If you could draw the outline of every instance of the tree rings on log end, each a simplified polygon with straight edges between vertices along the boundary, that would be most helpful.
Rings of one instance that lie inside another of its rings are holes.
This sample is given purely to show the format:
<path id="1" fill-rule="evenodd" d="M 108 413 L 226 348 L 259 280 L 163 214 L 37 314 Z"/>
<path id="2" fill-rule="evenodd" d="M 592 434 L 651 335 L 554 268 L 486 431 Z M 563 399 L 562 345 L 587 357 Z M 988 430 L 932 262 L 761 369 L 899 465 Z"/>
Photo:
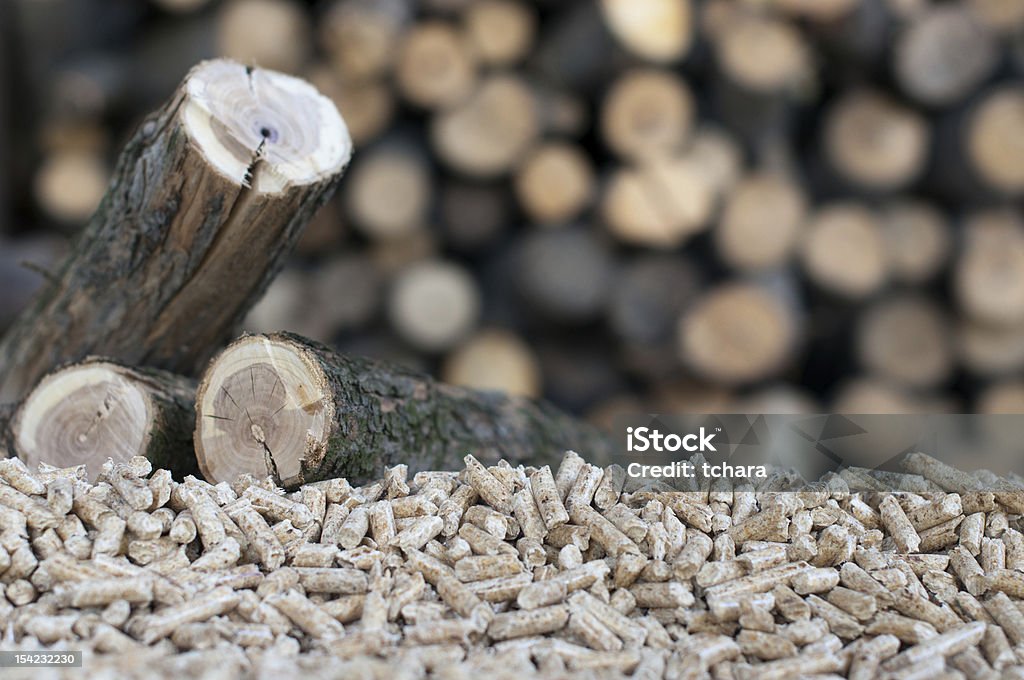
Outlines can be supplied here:
<path id="1" fill-rule="evenodd" d="M 351 157 L 352 143 L 345 123 L 332 102 L 303 80 L 277 72 L 249 67 L 227 60 L 214 60 L 199 64 L 187 78 L 182 117 L 186 131 L 212 165 L 225 176 L 260 193 L 275 194 L 294 186 L 302 186 L 321 182 L 342 171 Z"/>
<path id="2" fill-rule="evenodd" d="M 273 477 L 277 483 L 289 486 L 302 481 L 302 464 L 323 455 L 334 416 L 334 402 L 328 391 L 327 378 L 315 360 L 300 347 L 281 337 L 245 336 L 232 344 L 212 363 L 197 391 L 195 445 L 198 464 L 205 478 L 213 482 L 234 480 L 237 475 L 245 473 Z"/>
<path id="3" fill-rule="evenodd" d="M 49 373 L 28 395 L 14 415 L 11 428 L 15 450 L 31 470 L 41 462 L 60 467 L 85 465 L 91 478 L 95 479 L 107 457 L 121 463 L 136 455 L 146 456 L 162 467 L 169 467 L 180 473 L 192 471 L 191 452 L 188 447 L 188 434 L 192 430 L 190 393 L 192 388 L 185 380 L 160 372 L 144 373 L 100 359 L 90 359 Z"/>

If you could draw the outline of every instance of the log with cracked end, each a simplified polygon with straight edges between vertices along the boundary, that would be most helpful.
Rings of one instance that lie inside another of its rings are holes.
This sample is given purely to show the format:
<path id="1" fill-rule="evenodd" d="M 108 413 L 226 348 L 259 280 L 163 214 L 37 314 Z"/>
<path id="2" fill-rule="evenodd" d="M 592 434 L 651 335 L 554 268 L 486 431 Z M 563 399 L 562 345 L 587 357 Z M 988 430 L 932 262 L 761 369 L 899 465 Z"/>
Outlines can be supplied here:
<path id="1" fill-rule="evenodd" d="M 286 488 L 333 477 L 365 479 L 400 461 L 415 471 L 458 466 L 467 451 L 501 450 L 511 461 L 535 460 L 572 446 L 600 453 L 610 452 L 610 440 L 597 430 L 565 415 L 544 402 L 444 385 L 400 367 L 342 355 L 312 341 L 290 334 L 244 335 L 213 360 L 200 383 L 196 397 L 195 449 L 200 469 L 209 481 L 231 480 L 241 473 L 272 477 Z M 511 494 L 499 494 L 489 500 L 503 512 L 511 509 Z M 463 414 L 458 420 L 447 416 L 454 411 Z"/>
<path id="2" fill-rule="evenodd" d="M 11 422 L 11 437 L 15 452 L 33 469 L 42 462 L 60 467 L 84 465 L 92 479 L 100 474 L 103 463 L 110 457 L 116 463 L 124 463 L 137 454 L 149 459 L 155 468 L 170 468 L 180 477 L 197 472 L 190 441 L 194 427 L 194 382 L 177 375 L 153 369 L 134 368 L 99 358 L 90 358 L 49 373 L 29 393 L 15 412 Z"/>
<path id="3" fill-rule="evenodd" d="M 351 141 L 344 122 L 332 102 L 298 78 L 225 60 L 212 60 L 195 66 L 165 106 L 141 125 L 122 153 L 109 191 L 66 262 L 36 303 L 24 311 L 0 343 L 0 400 L 19 399 L 40 377 L 60 364 L 93 354 L 189 374 L 197 373 L 221 344 L 233 335 L 246 312 L 259 299 L 312 215 L 328 199 L 351 156 Z"/>

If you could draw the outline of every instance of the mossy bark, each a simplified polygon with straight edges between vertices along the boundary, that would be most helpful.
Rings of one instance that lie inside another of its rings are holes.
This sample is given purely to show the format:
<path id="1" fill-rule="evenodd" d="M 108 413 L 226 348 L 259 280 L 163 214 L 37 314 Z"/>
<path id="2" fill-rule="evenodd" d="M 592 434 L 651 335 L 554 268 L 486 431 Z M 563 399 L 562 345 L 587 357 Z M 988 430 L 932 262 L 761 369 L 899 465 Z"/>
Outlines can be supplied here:
<path id="1" fill-rule="evenodd" d="M 484 462 L 505 459 L 512 463 L 542 464 L 557 461 L 567 449 L 577 450 L 593 460 L 609 456 L 612 447 L 609 438 L 599 430 L 568 415 L 548 403 L 494 392 L 477 391 L 441 383 L 430 377 L 396 365 L 341 355 L 323 346 L 290 334 L 279 334 L 297 344 L 302 343 L 326 375 L 336 405 L 333 431 L 322 459 L 307 460 L 302 467 L 307 480 L 337 477 L 368 478 L 379 474 L 384 467 L 404 463 L 416 470 L 460 469 L 465 454 L 471 453 Z"/>
<path id="2" fill-rule="evenodd" d="M 262 355 L 251 354 L 249 359 L 239 358 L 245 347 L 282 344 L 302 357 L 304 389 L 312 389 L 318 396 L 301 408 L 325 414 L 326 422 L 304 443 L 289 439 L 286 453 L 280 443 L 268 449 L 280 470 L 284 454 L 291 460 L 298 459 L 297 474 L 287 474 L 280 480 L 287 486 L 336 477 L 359 481 L 377 477 L 387 465 L 407 464 L 412 471 L 461 469 L 464 456 L 471 453 L 484 462 L 505 459 L 512 463 L 542 464 L 557 461 L 567 449 L 577 450 L 591 460 L 607 460 L 612 450 L 611 438 L 593 426 L 569 416 L 548 403 L 494 392 L 477 391 L 438 382 L 426 375 L 393 364 L 339 354 L 324 346 L 291 333 L 243 337 L 212 362 L 198 390 L 197 408 L 212 401 L 204 396 L 224 389 L 213 376 L 222 360 L 225 373 L 244 376 L 243 386 L 248 386 L 249 366 L 270 365 Z M 222 404 L 225 413 L 201 413 L 196 436 L 196 449 L 202 470 L 232 470 L 219 464 L 219 457 L 229 458 L 243 449 L 249 430 L 247 424 L 232 438 L 221 439 L 214 423 L 227 420 L 242 412 L 262 428 L 275 427 L 259 417 L 260 408 L 249 408 L 247 390 L 236 390 L 236 396 Z M 251 399 L 256 400 L 258 390 L 254 381 Z"/>

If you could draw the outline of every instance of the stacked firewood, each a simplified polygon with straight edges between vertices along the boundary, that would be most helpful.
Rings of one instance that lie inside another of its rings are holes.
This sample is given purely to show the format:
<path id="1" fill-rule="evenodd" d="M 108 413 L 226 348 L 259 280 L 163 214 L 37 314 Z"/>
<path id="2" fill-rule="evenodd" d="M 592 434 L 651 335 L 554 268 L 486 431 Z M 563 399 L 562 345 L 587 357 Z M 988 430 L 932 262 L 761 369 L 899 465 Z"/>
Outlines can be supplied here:
<path id="1" fill-rule="evenodd" d="M 358 151 L 344 185 L 308 226 L 288 264 L 247 319 L 252 330 L 289 329 L 349 352 L 393 359 L 459 384 L 538 397 L 599 420 L 621 411 L 834 409 L 867 412 L 927 410 L 1013 411 L 1024 407 L 1024 224 L 1019 209 L 1024 187 L 1024 7 L 1019 0 L 768 0 L 626 0 L 531 2 L 524 0 L 338 0 L 307 5 L 293 0 L 161 0 L 105 12 L 118 46 L 89 42 L 97 21 L 81 22 L 74 2 L 12 2 L 6 29 L 19 34 L 32 69 L 45 75 L 24 91 L 44 114 L 33 119 L 13 110 L 12 154 L 32 140 L 37 154 L 9 167 L 11 191 L 0 193 L 0 280 L 15 282 L 0 305 L 0 324 L 26 299 L 25 276 L 7 273 L 35 256 L 16 227 L 51 223 L 69 232 L 87 219 L 104 191 L 117 145 L 195 60 L 216 54 L 306 77 L 338 105 Z M 76 47 L 61 55 L 44 48 L 55 21 L 66 25 Z"/>

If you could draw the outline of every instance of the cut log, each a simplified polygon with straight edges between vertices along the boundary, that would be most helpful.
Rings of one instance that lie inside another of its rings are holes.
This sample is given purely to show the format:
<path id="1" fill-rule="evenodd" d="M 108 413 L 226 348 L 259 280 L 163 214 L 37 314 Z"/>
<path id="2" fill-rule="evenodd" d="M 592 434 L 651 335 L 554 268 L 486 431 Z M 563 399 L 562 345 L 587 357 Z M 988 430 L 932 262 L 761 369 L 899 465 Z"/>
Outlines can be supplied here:
<path id="1" fill-rule="evenodd" d="M 583 228 L 569 228 L 529 233 L 521 244 L 518 267 L 518 289 L 529 308 L 549 320 L 568 324 L 590 322 L 600 314 L 607 299 L 614 262 L 609 248 L 600 237 Z"/>
<path id="2" fill-rule="evenodd" d="M 37 202 L 49 216 L 57 221 L 77 226 L 89 218 L 95 211 L 106 190 L 110 171 L 105 167 L 100 154 L 77 151 L 51 153 L 43 162 L 34 179 L 34 191 Z"/>
<path id="3" fill-rule="evenodd" d="M 702 168 L 687 157 L 648 163 L 640 168 L 620 168 L 610 179 L 601 204 L 602 215 L 612 234 L 625 243 L 672 250 L 706 228 L 715 204 L 715 190 Z"/>
<path id="4" fill-rule="evenodd" d="M 868 91 L 855 91 L 845 96 L 833 105 L 826 118 L 824 146 L 830 162 L 840 175 L 854 184 L 875 190 L 893 190 L 904 186 L 915 179 L 923 168 L 928 150 L 928 125 L 921 115 L 876 92 Z"/>
<path id="5" fill-rule="evenodd" d="M 740 13 L 733 24 L 724 26 L 716 36 L 716 53 L 720 67 L 727 77 L 737 85 L 753 92 L 776 92 L 788 89 L 797 83 L 808 67 L 808 53 L 800 33 L 790 24 L 785 21 Z"/>
<path id="6" fill-rule="evenodd" d="M 809 277 L 821 288 L 835 294 L 853 299 L 863 299 L 881 288 L 887 277 L 885 246 L 880 226 L 873 213 L 866 208 L 854 203 L 842 203 L 825 206 L 811 219 L 806 237 L 801 244 L 801 254 L 804 267 Z"/>
<path id="7" fill-rule="evenodd" d="M 695 107 L 691 93 L 682 78 L 667 71 L 651 69 L 629 71 L 613 83 L 602 105 L 601 116 L 601 131 L 603 139 L 610 149 L 626 160 L 641 161 L 669 157 L 679 151 L 688 137 L 695 115 Z"/>
<path id="8" fill-rule="evenodd" d="M 401 337 L 421 351 L 434 352 L 446 350 L 463 340 L 476 324 L 480 313 L 480 296 L 476 282 L 470 274 L 460 266 L 453 263 L 440 261 L 425 261 L 414 265 L 401 272 L 393 285 L 388 302 L 388 313 L 392 324 Z"/>
<path id="9" fill-rule="evenodd" d="M 692 32 L 692 12 L 690 0 L 601 0 L 601 10 L 611 32 L 630 52 L 644 59 L 657 62 L 669 62 L 681 59 L 690 47 Z"/>
<path id="10" fill-rule="evenodd" d="M 133 456 L 146 456 L 156 468 L 169 468 L 179 477 L 197 472 L 191 441 L 195 423 L 194 382 L 173 374 L 153 369 L 134 369 L 96 357 L 54 371 L 43 378 L 18 407 L 11 422 L 11 439 L 15 453 L 33 470 L 40 462 L 60 467 L 86 465 L 90 478 L 95 479 L 107 458 L 123 463 Z"/>
<path id="11" fill-rule="evenodd" d="M 738 282 L 712 289 L 681 318 L 679 326 L 679 352 L 683 361 L 701 375 L 719 383 L 730 385 L 761 380 L 779 372 L 790 357 L 797 339 L 797 321 L 792 311 L 782 299 L 758 285 Z"/>
<path id="12" fill-rule="evenodd" d="M 536 16 L 527 4 L 511 0 L 476 0 L 467 7 L 464 16 L 465 31 L 468 40 L 479 60 L 486 65 L 506 66 L 520 61 L 525 58 L 532 48 L 534 43 L 536 30 Z"/>
<path id="13" fill-rule="evenodd" d="M 807 202 L 799 186 L 782 175 L 762 172 L 750 175 L 739 182 L 728 195 L 714 233 L 718 253 L 727 264 L 740 271 L 754 271 L 771 269 L 783 266 L 795 249 L 803 228 L 807 207 Z"/>
<path id="14" fill-rule="evenodd" d="M 515 187 L 519 202 L 525 212 L 532 220 L 544 224 L 555 225 L 572 220 L 590 203 L 596 192 L 594 173 L 589 157 L 577 146 L 558 142 L 552 142 L 536 147 L 518 169 L 515 178 Z"/>
<path id="15" fill-rule="evenodd" d="M 217 34 L 218 54 L 248 64 L 293 73 L 298 72 L 310 55 L 312 40 L 312 27 L 300 4 L 294 0 L 231 0 L 222 6 L 218 17 Z"/>
<path id="16" fill-rule="evenodd" d="M 454 169 L 467 175 L 484 178 L 500 175 L 511 169 L 532 145 L 540 130 L 540 125 L 536 102 L 528 86 L 519 78 L 509 75 L 494 75 L 485 80 L 462 105 L 434 117 L 430 131 L 433 147 L 442 160 Z"/>
<path id="17" fill-rule="evenodd" d="M 616 273 L 609 295 L 607 310 L 608 323 L 614 334 L 626 342 L 641 345 L 654 345 L 673 340 L 677 321 L 686 306 L 692 302 L 700 286 L 699 277 L 690 261 L 674 254 L 652 253 L 637 256 L 623 264 Z"/>
<path id="18" fill-rule="evenodd" d="M 831 404 L 830 412 L 849 414 L 914 414 L 959 413 L 955 403 L 945 395 L 929 393 L 921 394 L 901 389 L 884 381 L 870 378 L 852 378 L 839 388 Z"/>
<path id="19" fill-rule="evenodd" d="M 399 37 L 408 19 L 408 12 L 404 2 L 378 2 L 374 0 L 342 0 L 331 5 L 319 23 L 319 38 L 329 56 L 330 65 L 345 82 L 359 82 L 384 76 L 391 67 Z"/>
<path id="20" fill-rule="evenodd" d="M 859 322 L 856 342 L 857 352 L 862 365 L 870 372 L 884 379 L 913 388 L 934 388 L 951 376 L 954 360 L 948 323 L 940 309 L 929 300 L 916 296 L 888 297 L 867 310 Z"/>
<path id="21" fill-rule="evenodd" d="M 977 213 L 964 224 L 965 242 L 956 264 L 955 287 L 960 306 L 972 318 L 985 323 L 1001 325 L 1017 325 L 1024 322 L 1024 223 L 1016 212 L 1008 209 Z"/>
<path id="22" fill-rule="evenodd" d="M 443 230 L 447 244 L 461 252 L 476 252 L 491 247 L 500 237 L 508 225 L 512 201 L 504 186 L 497 184 L 481 184 L 452 180 L 442 186 L 439 202 Z"/>
<path id="23" fill-rule="evenodd" d="M 909 284 L 922 284 L 934 278 L 947 262 L 952 245 L 950 225 L 942 213 L 931 204 L 912 199 L 898 199 L 882 207 L 879 215 L 886 247 L 887 265 L 893 280 Z"/>
<path id="24" fill-rule="evenodd" d="M 388 138 L 356 162 L 341 194 L 354 224 L 369 238 L 395 238 L 426 226 L 432 195 L 429 170 L 425 158 L 415 149 L 400 143 L 390 143 Z"/>
<path id="25" fill-rule="evenodd" d="M 448 108 L 461 102 L 469 95 L 476 81 L 476 65 L 462 35 L 450 24 L 439 20 L 417 24 L 403 36 L 395 66 L 395 78 L 398 89 L 407 100 L 418 106 L 430 109 L 439 108 Z"/>
<path id="26" fill-rule="evenodd" d="M 989 188 L 1008 195 L 1019 196 L 1024 194 L 1024 118 L 1024 87 L 1006 87 L 995 90 L 979 103 L 969 115 L 964 143 L 966 147 L 966 154 L 979 177 Z"/>
<path id="27" fill-rule="evenodd" d="M 441 384 L 408 370 L 363 359 L 338 355 L 325 347 L 291 334 L 243 336 L 213 360 L 197 391 L 195 444 L 199 467 L 209 482 L 230 481 L 240 474 L 270 475 L 289 487 L 321 479 L 346 476 L 353 482 L 381 474 L 385 466 L 404 463 L 413 470 L 458 468 L 467 452 L 489 460 L 500 456 L 514 462 L 545 463 L 567 449 L 593 451 L 595 456 L 610 451 L 610 443 L 602 433 L 574 420 L 545 403 Z"/>
<path id="28" fill-rule="evenodd" d="M 331 102 L 302 80 L 224 60 L 205 62 L 193 69 L 169 103 L 141 126 L 122 154 L 108 193 L 54 282 L 0 340 L 0 399 L 17 399 L 44 374 L 62 363 L 98 354 L 133 365 L 147 365 L 193 376 L 234 333 L 244 315 L 266 288 L 313 213 L 330 196 L 352 152 L 345 124 Z"/>
<path id="29" fill-rule="evenodd" d="M 972 92 L 990 75 L 998 60 L 998 49 L 995 37 L 963 4 L 937 4 L 922 16 L 911 21 L 894 46 L 894 72 L 903 90 L 924 104 L 942 106 L 962 100 Z"/>
<path id="30" fill-rule="evenodd" d="M 956 331 L 956 347 L 960 363 L 972 374 L 987 377 L 999 377 L 1014 373 L 1024 367 L 1024 324 L 1009 326 L 990 325 L 964 318 L 958 324 Z"/>
<path id="31" fill-rule="evenodd" d="M 454 350 L 446 359 L 442 368 L 441 377 L 445 382 L 478 390 L 498 391 L 509 394 L 535 398 L 540 396 L 542 378 L 538 360 L 527 344 L 515 334 L 501 329 L 487 329 L 477 334 Z"/>
<path id="32" fill-rule="evenodd" d="M 703 123 L 694 131 L 684 157 L 699 168 L 716 196 L 721 197 L 728 193 L 740 178 L 743 168 L 743 152 L 738 143 L 725 129 L 710 123 Z"/>

